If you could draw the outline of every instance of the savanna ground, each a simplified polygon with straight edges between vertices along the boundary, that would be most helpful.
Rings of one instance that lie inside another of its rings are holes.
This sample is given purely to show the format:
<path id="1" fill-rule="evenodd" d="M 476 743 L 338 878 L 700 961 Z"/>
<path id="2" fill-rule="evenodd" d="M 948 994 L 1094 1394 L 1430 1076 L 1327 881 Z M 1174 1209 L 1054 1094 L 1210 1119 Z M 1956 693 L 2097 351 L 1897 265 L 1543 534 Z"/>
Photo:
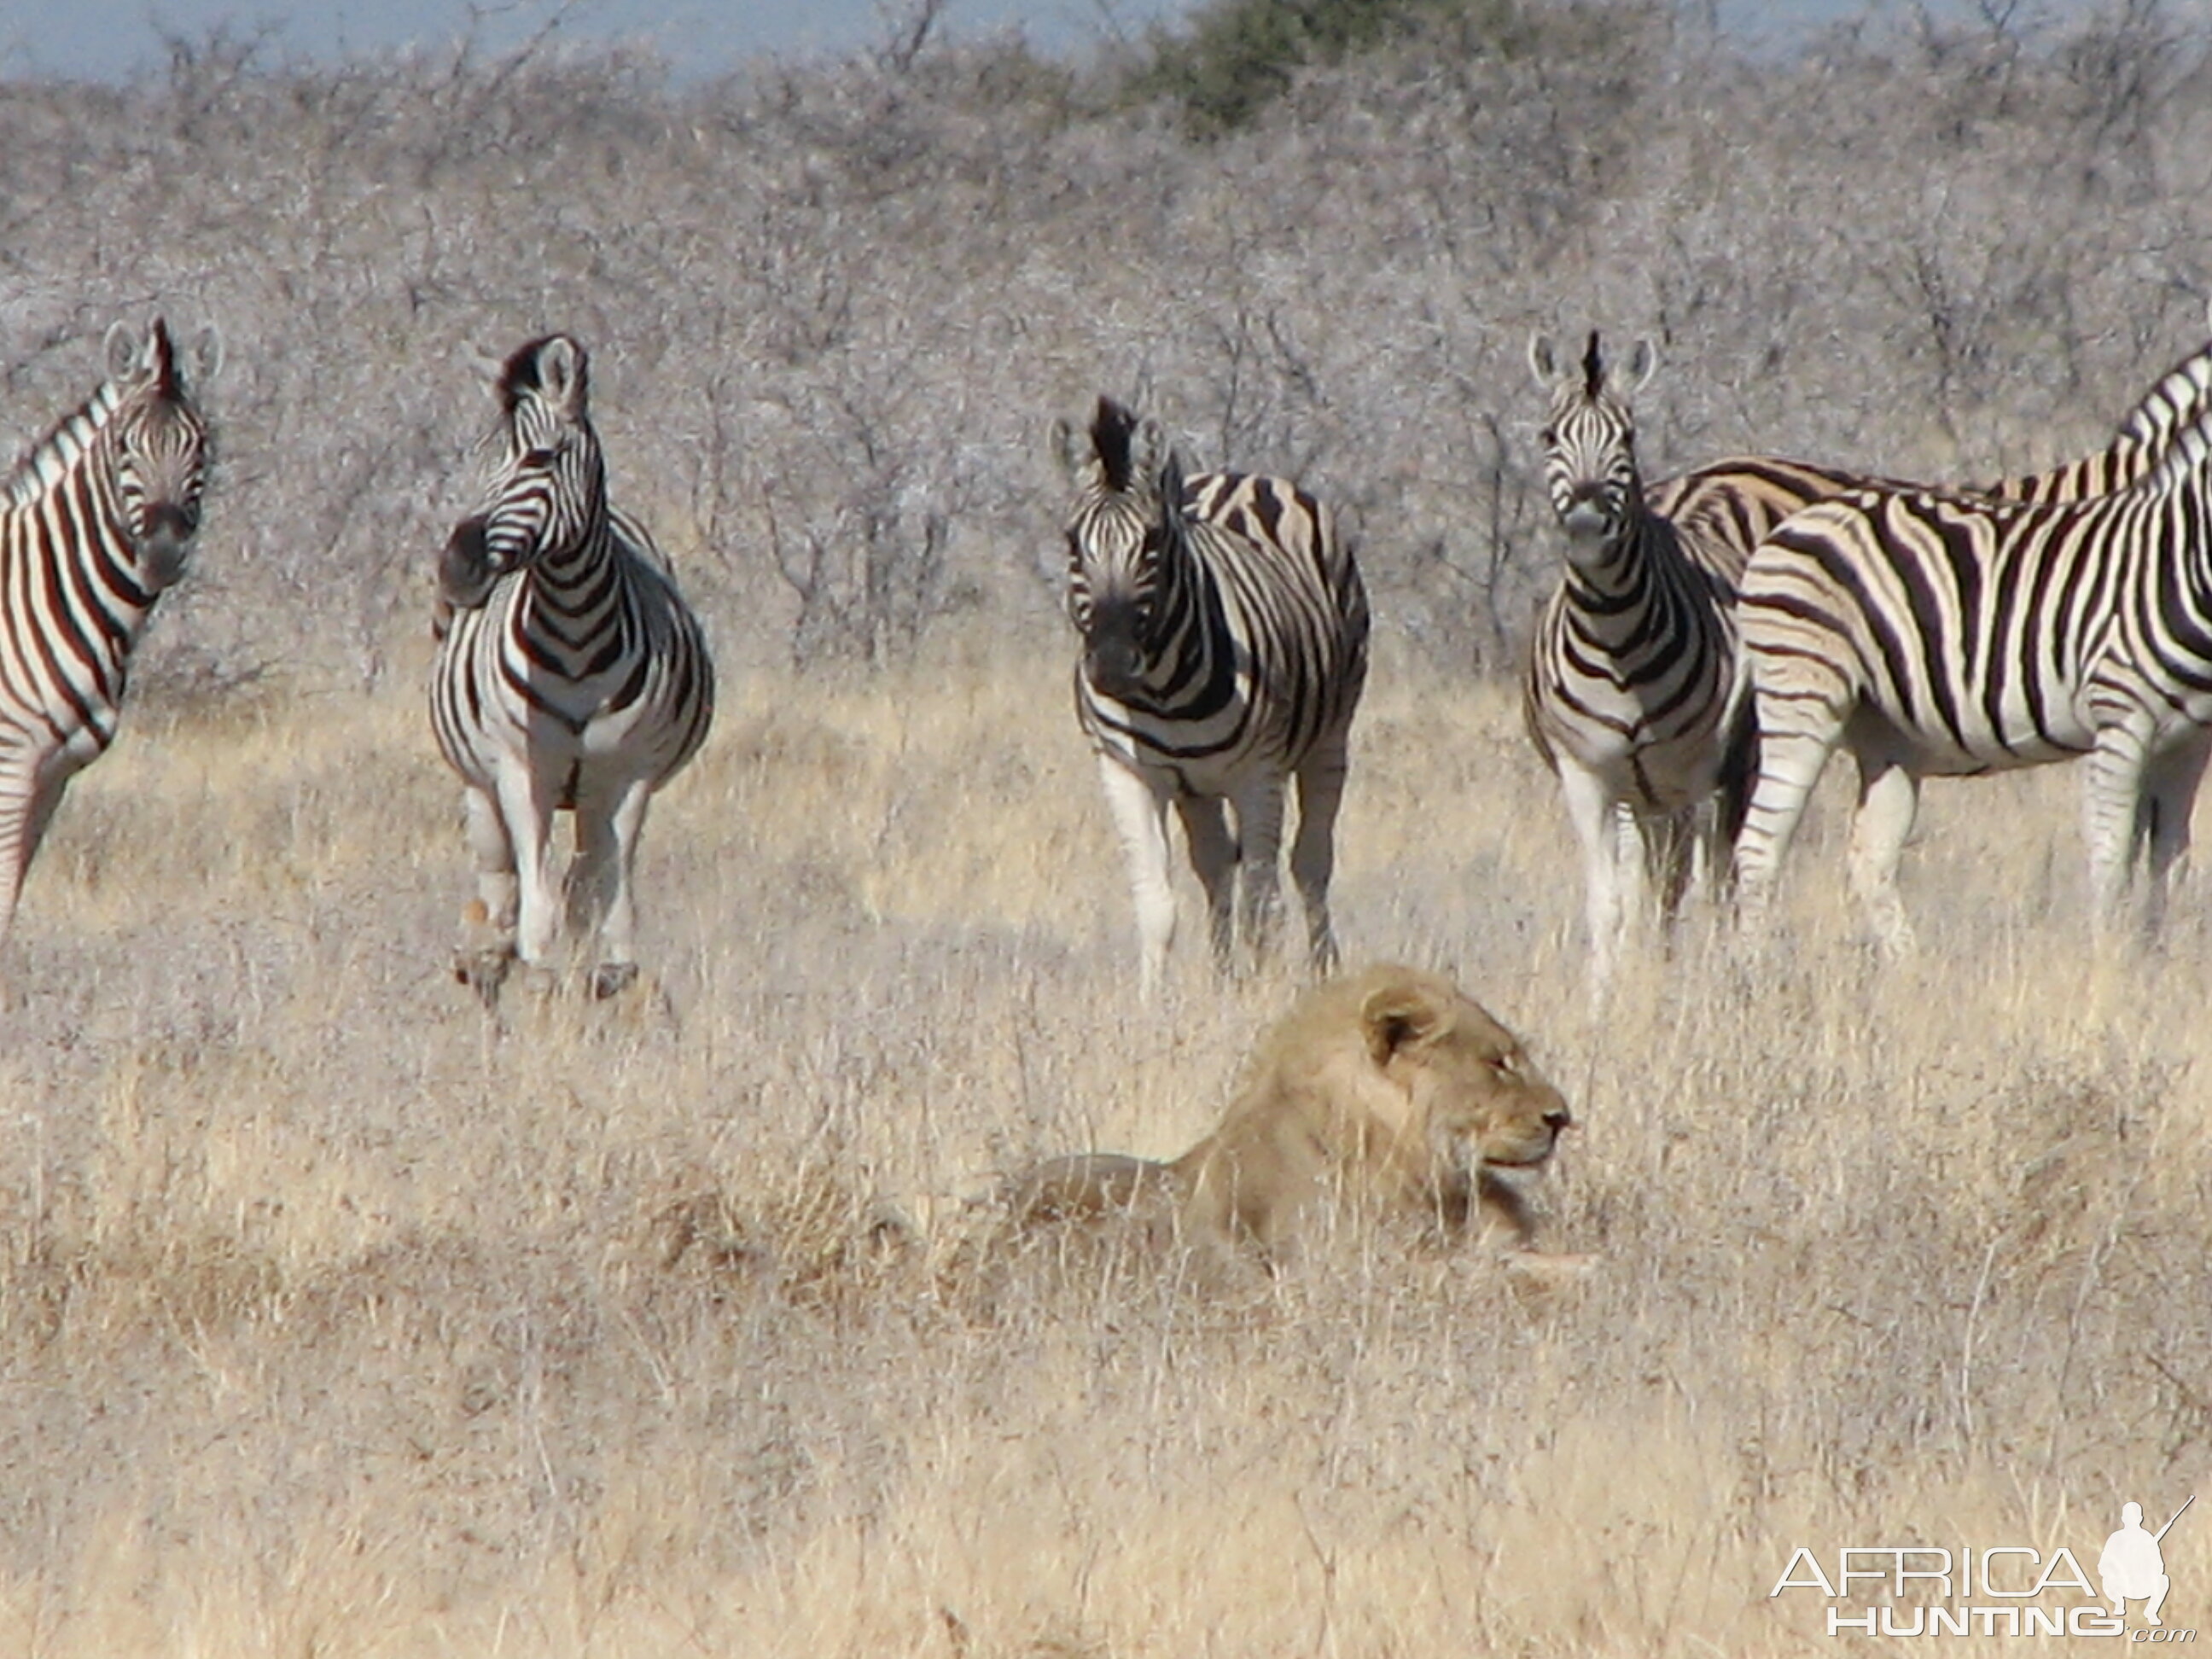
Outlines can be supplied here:
<path id="1" fill-rule="evenodd" d="M 1358 744 L 1340 894 L 1348 952 L 1446 967 L 1526 1034 L 1580 1115 L 1548 1189 L 1547 1243 L 1604 1258 L 1578 1288 L 1531 1299 L 1480 1255 L 1322 1256 L 1231 1314 L 1141 1275 L 1078 1285 L 1025 1270 L 973 1297 L 950 1261 L 995 1171 L 1038 1153 L 1093 1146 L 1170 1153 L 1207 1127 L 1286 979 L 1220 989 L 1192 958 L 1161 1009 L 1131 1005 L 1125 895 L 1057 659 L 1014 665 L 978 639 L 955 640 L 909 672 L 740 681 L 710 746 L 648 825 L 644 930 L 665 1005 L 516 1006 L 495 1024 L 447 972 L 468 885 L 454 798 L 411 693 L 305 697 L 270 686 L 212 711 L 149 712 L 70 799 L 15 941 L 23 1005 L 4 1016 L 0 1135 L 0 1640 L 29 1655 L 151 1652 L 1001 1654 L 1802 1653 L 1821 1637 L 1817 1597 L 1764 1598 L 1797 1544 L 2020 1542 L 2094 1552 L 2130 1497 L 2159 1517 L 2203 1477 L 2208 1405 L 2206 911 L 2192 892 L 2165 951 L 2139 965 L 2092 963 L 2067 774 L 1937 787 L 1908 887 L 1927 947 L 1885 969 L 1855 941 L 1842 901 L 1832 796 L 1802 849 L 1787 948 L 1757 977 L 1694 927 L 1670 964 L 1646 958 L 1600 1021 L 1580 993 L 1570 838 L 1502 690 L 1438 679 L 1385 650 Z M 2171 1624 L 2197 1621 L 2212 1553 L 2185 1522 L 2170 1541 Z"/>
<path id="2" fill-rule="evenodd" d="M 0 420 L 26 438 L 88 390 L 111 321 L 221 326 L 217 478 L 191 580 L 162 602 L 119 744 L 66 800 L 6 951 L 19 1003 L 0 1013 L 0 1649 L 28 1654 L 1759 1655 L 1827 1650 L 1817 1596 L 1765 1597 L 1796 1546 L 2064 1544 L 2089 1559 L 2130 1498 L 2157 1520 L 2205 1480 L 2212 1412 L 2206 1041 L 2212 914 L 2201 881 L 2142 962 L 2088 951 L 2073 775 L 1938 784 L 1906 875 L 1921 954 L 1884 966 L 1857 943 L 1842 902 L 1834 784 L 1793 861 L 1784 945 L 1749 968 L 1697 924 L 1595 1016 L 1580 990 L 1576 859 L 1504 685 L 1556 550 L 1536 476 L 1530 329 L 1656 337 L 1665 369 L 1638 400 L 1653 474 L 1755 448 L 1923 477 L 1986 477 L 2083 453 L 2204 330 L 2212 124 L 2201 19 L 2157 1 L 1850 27 L 1755 63 L 1656 0 L 1404 4 L 1357 50 L 1253 61 L 1208 46 L 1088 65 L 904 31 L 878 53 L 686 85 L 633 54 L 451 52 L 322 68 L 270 62 L 249 37 L 174 42 L 169 72 L 121 88 L 0 81 Z M 1045 424 L 1108 390 L 1160 413 L 1195 462 L 1297 472 L 1360 523 L 1378 647 L 1342 832 L 1339 916 L 1348 953 L 1448 969 L 1526 1036 L 1580 1116 L 1547 1189 L 1548 1243 L 1603 1260 L 1571 1292 L 1530 1298 L 1480 1256 L 1325 1254 L 1252 1304 L 1212 1309 L 1139 1272 L 1073 1284 L 1027 1266 L 971 1294 L 958 1248 L 997 1172 L 1042 1152 L 1181 1150 L 1208 1126 L 1288 978 L 1221 988 L 1191 958 L 1157 1009 L 1131 1005 L 1128 899 L 1068 696 L 1053 579 L 1065 486 L 1039 459 Z M 429 555 L 470 501 L 469 447 L 492 413 L 477 364 L 556 326 L 585 338 L 617 499 L 654 525 L 714 635 L 725 693 L 714 737 L 647 827 L 641 950 L 665 1000 L 484 1013 L 448 976 L 469 884 L 457 803 L 422 709 Z M 2175 1626 L 2212 1624 L 2212 1520 L 2195 1511 L 2167 1540 Z"/>

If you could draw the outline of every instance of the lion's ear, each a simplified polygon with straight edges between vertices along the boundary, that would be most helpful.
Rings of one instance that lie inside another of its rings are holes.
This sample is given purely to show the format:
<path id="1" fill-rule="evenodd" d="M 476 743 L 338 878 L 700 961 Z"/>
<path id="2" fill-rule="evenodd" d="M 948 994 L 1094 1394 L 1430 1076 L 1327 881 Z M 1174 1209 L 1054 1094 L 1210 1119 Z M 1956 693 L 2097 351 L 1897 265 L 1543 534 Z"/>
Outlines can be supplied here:
<path id="1" fill-rule="evenodd" d="M 1444 1026 L 1449 1012 L 1427 988 L 1409 981 L 1382 985 L 1370 994 L 1362 1006 L 1361 1018 L 1370 1052 L 1379 1066 L 1406 1048 L 1432 1037 Z"/>

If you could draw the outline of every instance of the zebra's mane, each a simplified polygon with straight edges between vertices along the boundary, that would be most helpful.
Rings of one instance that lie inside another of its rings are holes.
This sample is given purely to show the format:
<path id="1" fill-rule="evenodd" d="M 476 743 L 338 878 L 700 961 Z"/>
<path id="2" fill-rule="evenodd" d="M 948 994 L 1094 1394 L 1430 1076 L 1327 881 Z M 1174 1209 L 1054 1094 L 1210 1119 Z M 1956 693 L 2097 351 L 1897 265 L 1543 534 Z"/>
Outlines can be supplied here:
<path id="1" fill-rule="evenodd" d="M 625 544 L 631 553 L 672 580 L 675 574 L 673 562 L 643 522 L 625 510 L 609 505 L 607 514 L 610 529 L 617 542 Z"/>
<path id="2" fill-rule="evenodd" d="M 1138 424 L 1136 415 L 1113 399 L 1102 394 L 1089 432 L 1106 490 L 1115 494 L 1127 493 L 1131 488 L 1133 471 L 1133 438 Z"/>
<path id="3" fill-rule="evenodd" d="M 94 441 L 123 402 L 125 388 L 120 381 L 105 380 L 82 404 L 62 416 L 50 429 L 22 451 L 0 490 L 9 507 L 18 507 L 37 501 L 62 480 L 90 449 Z"/>
<path id="4" fill-rule="evenodd" d="M 2209 343 L 2167 372 L 2129 414 L 2121 426 L 2123 437 L 2142 446 L 2152 443 L 2175 428 L 2177 423 L 2206 407 L 2209 392 L 2212 392 L 2212 343 Z"/>
<path id="5" fill-rule="evenodd" d="M 2131 487 L 2130 494 L 2159 493 L 2181 483 L 2191 474 L 2201 471 L 2212 458 L 2212 410 L 2204 410 L 2176 432 L 2156 467 Z"/>
<path id="6" fill-rule="evenodd" d="M 1605 377 L 1600 347 L 1600 332 L 1595 329 L 1590 331 L 1582 364 L 1584 384 L 1583 390 L 1585 398 L 1593 404 L 1598 399 L 1603 389 Z"/>

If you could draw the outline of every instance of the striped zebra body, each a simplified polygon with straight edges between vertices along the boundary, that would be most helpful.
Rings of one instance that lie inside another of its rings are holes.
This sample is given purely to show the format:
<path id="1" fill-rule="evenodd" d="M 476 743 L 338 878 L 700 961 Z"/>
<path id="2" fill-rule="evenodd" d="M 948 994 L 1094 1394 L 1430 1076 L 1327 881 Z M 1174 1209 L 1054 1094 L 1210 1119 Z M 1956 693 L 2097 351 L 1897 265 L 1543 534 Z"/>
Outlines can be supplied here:
<path id="1" fill-rule="evenodd" d="M 131 656 L 161 593 L 183 575 L 199 522 L 210 449 L 209 428 L 186 387 L 166 324 L 157 317 L 143 343 L 119 325 L 106 337 L 107 380 L 28 452 L 0 491 L 0 939 L 8 933 L 26 873 L 70 779 L 106 751 L 116 734 Z M 220 347 L 210 331 L 194 349 L 196 379 L 210 380 L 219 366 Z"/>
<path id="2" fill-rule="evenodd" d="M 712 722 L 714 683 L 704 635 L 642 526 L 608 507 L 603 457 L 588 413 L 588 357 L 576 341 L 558 334 L 528 343 L 507 359 L 497 386 L 503 413 L 483 508 L 455 527 L 440 563 L 443 633 L 432 679 L 431 714 L 440 749 L 462 778 L 482 906 L 498 938 L 490 950 L 464 959 L 461 977 L 492 996 L 509 960 L 553 969 L 565 906 L 550 848 L 555 812 L 574 813 L 575 854 L 565 883 L 566 921 L 579 945 L 594 934 L 593 993 L 610 996 L 635 980 L 633 878 L 637 842 L 651 797 L 696 753 Z"/>
<path id="3" fill-rule="evenodd" d="M 1650 515 L 1674 527 L 1684 556 L 1708 573 L 1732 605 L 1751 552 L 1779 522 L 1813 501 L 1882 482 L 1869 474 L 1773 457 L 1733 457 L 1650 485 L 1644 497 Z"/>
<path id="4" fill-rule="evenodd" d="M 1752 551 L 1783 520 L 1814 501 L 1864 488 L 1910 491 L 1931 486 L 1830 466 L 1777 458 L 1741 457 L 1724 459 L 1651 485 L 1646 495 L 1651 512 L 1675 525 L 1686 555 L 1723 581 L 1732 598 Z M 2113 441 L 2102 450 L 2044 471 L 1958 489 L 1948 493 L 2027 502 L 2081 501 L 2125 489 L 2154 469 L 2174 438 L 2212 404 L 2212 343 L 2209 343 L 2166 372 L 2124 419 Z"/>
<path id="5" fill-rule="evenodd" d="M 1278 866 L 1289 781 L 1297 783 L 1297 827 L 1290 860 L 1305 913 L 1311 963 L 1323 969 L 1335 959 L 1327 896 L 1334 863 L 1334 829 L 1346 777 L 1349 728 L 1364 683 L 1370 613 L 1356 562 L 1326 507 L 1286 481 L 1261 475 L 1184 474 L 1156 424 L 1102 397 L 1085 442 L 1064 422 L 1055 423 L 1056 447 L 1079 492 L 1067 532 L 1070 614 L 1085 641 L 1074 682 L 1078 716 L 1094 748 L 1127 855 L 1138 915 L 1143 984 L 1148 994 L 1161 981 L 1176 927 L 1165 814 L 1172 805 L 1183 825 L 1190 862 L 1206 893 L 1216 961 L 1229 967 L 1240 941 L 1256 957 L 1267 950 L 1278 908 Z"/>
<path id="6" fill-rule="evenodd" d="M 2190 810 L 2212 740 L 2212 410 L 2172 432 L 2154 468 L 2124 491 L 2076 502 L 1996 502 L 1909 489 L 1862 490 L 1812 505 L 1784 522 L 1758 549 L 1747 569 L 1740 614 L 1762 738 L 1759 775 L 1737 854 L 1742 902 L 1753 918 L 1768 908 L 1785 849 L 1827 756 L 1840 744 L 1854 753 L 1862 779 L 1850 855 L 1851 882 L 1882 940 L 1897 949 L 1911 941 L 1894 877 L 1925 775 L 1969 775 L 2087 757 L 2087 836 L 2093 901 L 2100 923 L 2118 915 L 2137 854 L 2148 854 L 2148 921 L 2158 921 L 2169 870 L 2188 846 Z"/>
<path id="7" fill-rule="evenodd" d="M 1565 534 L 1565 569 L 1532 634 L 1523 681 L 1523 716 L 1534 746 L 1558 778 L 1583 857 L 1586 921 L 1593 980 L 1601 986 L 1613 972 L 1623 938 L 1645 907 L 1647 878 L 1656 871 L 1663 918 L 1672 922 L 1703 850 L 1706 869 L 1722 869 L 1734 826 L 1712 802 L 1744 746 L 1730 584 L 1693 557 L 1678 526 L 1650 510 L 1636 460 L 1631 398 L 1654 370 L 1655 356 L 1647 342 L 1637 343 L 1624 381 L 1609 372 L 1594 331 L 1578 367 L 1562 366 L 1548 338 L 1531 340 L 1530 368 L 1551 398 L 1544 441 L 1547 489 Z"/>

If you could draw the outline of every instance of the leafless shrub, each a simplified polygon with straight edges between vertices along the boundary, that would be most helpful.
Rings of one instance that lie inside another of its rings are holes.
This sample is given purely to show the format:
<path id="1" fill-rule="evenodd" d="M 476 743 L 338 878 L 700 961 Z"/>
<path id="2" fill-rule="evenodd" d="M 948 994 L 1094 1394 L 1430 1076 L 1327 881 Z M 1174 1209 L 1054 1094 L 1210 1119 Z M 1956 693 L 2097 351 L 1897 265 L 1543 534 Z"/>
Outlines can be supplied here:
<path id="1" fill-rule="evenodd" d="M 1111 88 L 1126 53 L 1090 70 L 1042 60 L 1017 40 L 949 42 L 933 4 L 890 18 L 881 50 L 841 64 L 761 64 L 712 87 L 676 86 L 649 57 L 534 42 L 313 66 L 281 60 L 252 32 L 171 40 L 167 69 L 127 86 L 0 85 L 1 382 L 20 438 L 82 392 L 106 323 L 158 307 L 221 324 L 235 348 L 214 403 L 223 470 L 198 578 L 149 647 L 213 653 L 216 678 L 269 665 L 373 682 L 410 655 L 422 623 L 422 564 L 466 486 L 465 456 L 483 416 L 472 361 L 550 326 L 584 334 L 604 366 L 617 496 L 652 521 L 734 658 L 896 655 L 949 609 L 988 605 L 1024 629 L 1055 627 L 1035 574 L 1059 507 L 1032 462 L 1042 422 L 1103 390 L 1138 388 L 1208 464 L 1295 472 L 1356 515 L 1382 614 L 1441 661 L 1502 667 L 1551 568 L 1519 351 L 1531 325 L 1652 331 L 1669 366 L 1641 410 L 1654 475 L 1747 448 L 1971 479 L 2085 450 L 2201 327 L 2207 113 L 2186 95 L 2206 52 L 2160 0 L 2118 0 L 2061 28 L 1993 3 L 1966 22 L 1861 23 L 1754 68 L 1652 2 L 1557 17 L 1525 40 L 1455 52 L 1447 11 L 1402 41 L 1304 72 L 1247 128 L 1205 144 Z"/>

